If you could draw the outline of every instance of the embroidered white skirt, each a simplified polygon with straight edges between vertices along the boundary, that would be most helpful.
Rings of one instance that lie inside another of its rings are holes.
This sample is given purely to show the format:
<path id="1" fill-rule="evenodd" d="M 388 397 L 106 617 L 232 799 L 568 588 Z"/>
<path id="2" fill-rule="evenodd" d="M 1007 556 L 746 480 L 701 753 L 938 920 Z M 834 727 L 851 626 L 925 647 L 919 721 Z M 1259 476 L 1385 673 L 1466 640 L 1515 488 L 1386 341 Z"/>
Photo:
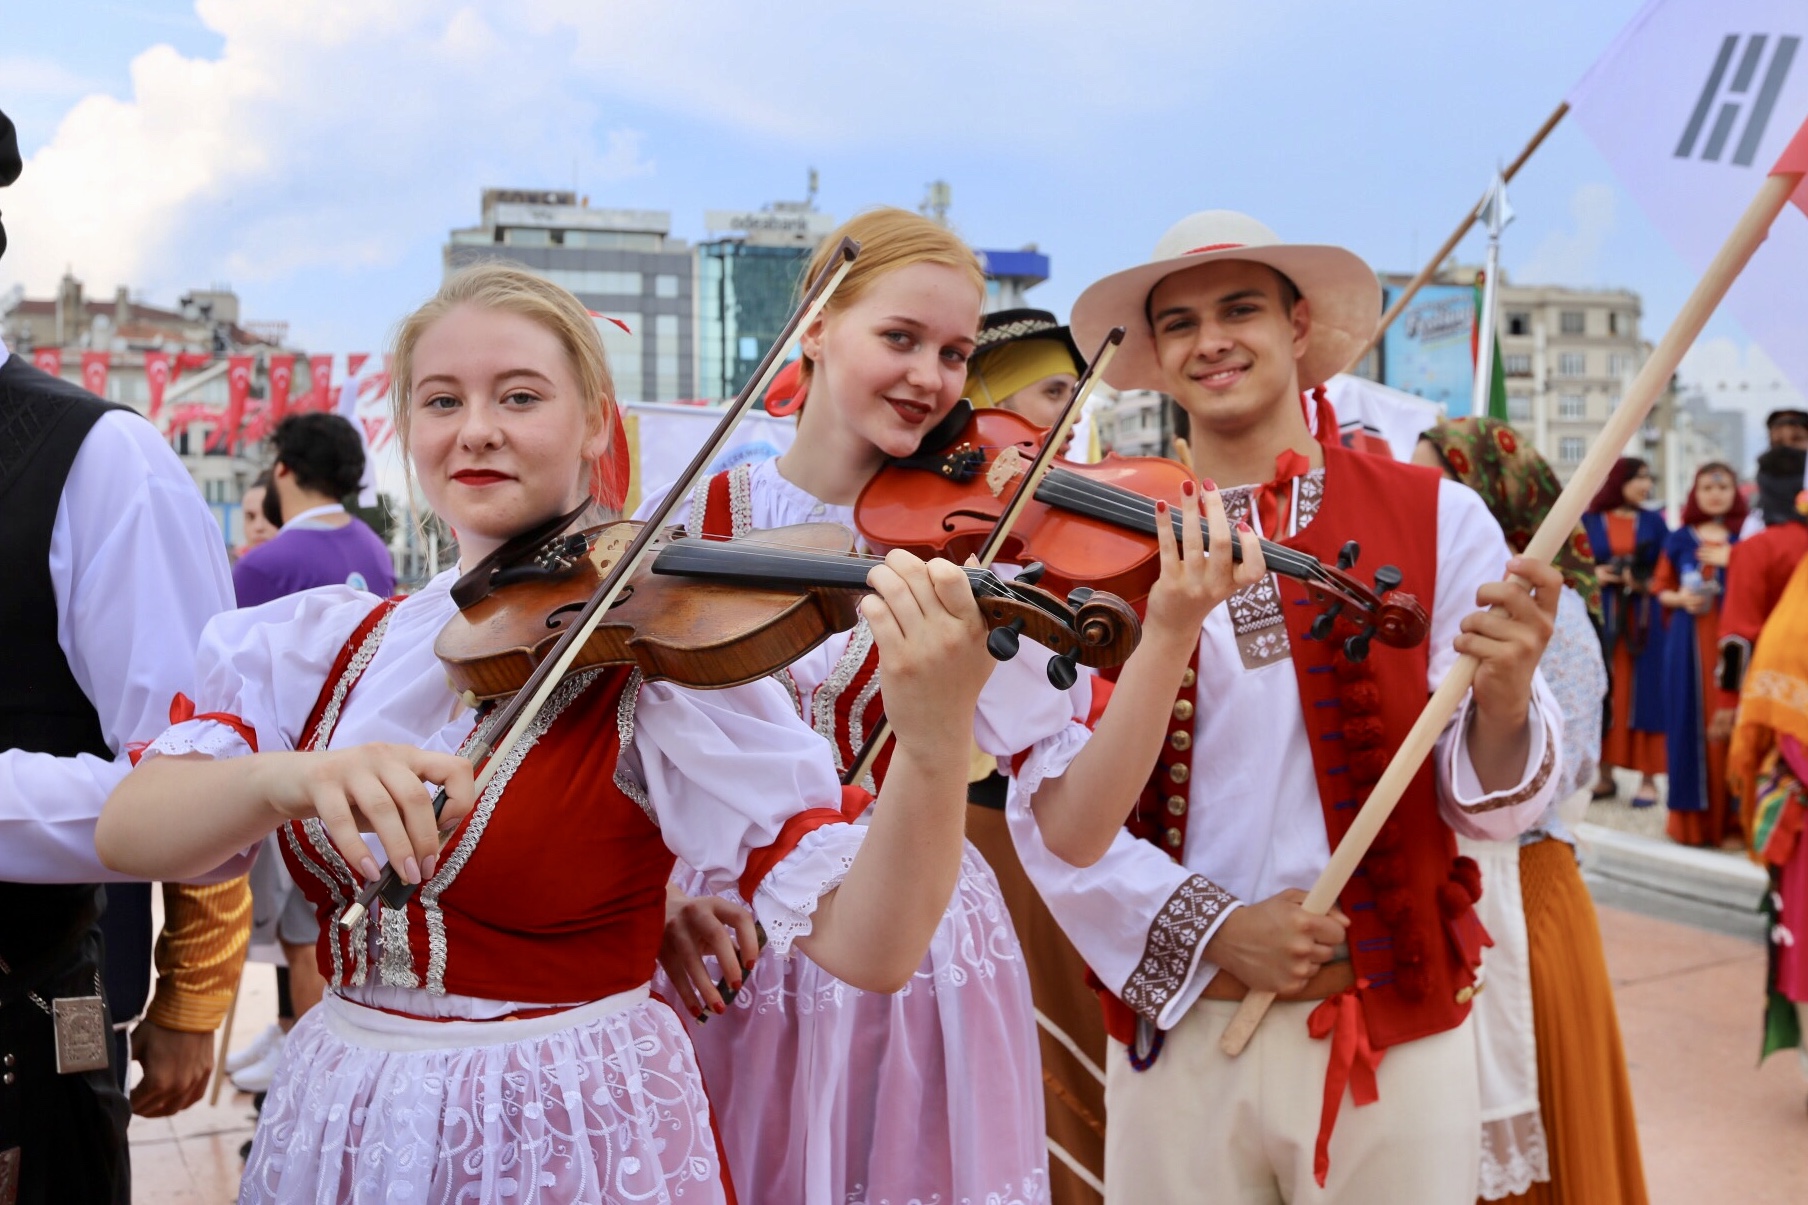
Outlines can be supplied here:
<path id="1" fill-rule="evenodd" d="M 1036 1021 L 1022 952 L 992 871 L 969 843 L 953 899 L 913 980 L 897 994 L 866 993 L 832 977 L 802 954 L 762 958 L 728 1010 L 701 1026 L 687 1019 L 710 1098 L 740 1205 L 903 1205 L 908 1202 L 1031 1205 L 1048 1200 L 1043 1094 Z M 699 892 L 702 883 L 692 875 L 678 885 Z M 670 989 L 656 978 L 655 989 L 670 998 Z"/>
<path id="2" fill-rule="evenodd" d="M 709 1114 L 690 1044 L 671 1008 L 650 999 L 644 987 L 542 1018 L 489 1021 L 423 1020 L 367 1008 L 330 993 L 291 1033 L 263 1110 L 241 1186 L 240 1202 L 454 1202 L 719 1203 L 725 1200 Z"/>

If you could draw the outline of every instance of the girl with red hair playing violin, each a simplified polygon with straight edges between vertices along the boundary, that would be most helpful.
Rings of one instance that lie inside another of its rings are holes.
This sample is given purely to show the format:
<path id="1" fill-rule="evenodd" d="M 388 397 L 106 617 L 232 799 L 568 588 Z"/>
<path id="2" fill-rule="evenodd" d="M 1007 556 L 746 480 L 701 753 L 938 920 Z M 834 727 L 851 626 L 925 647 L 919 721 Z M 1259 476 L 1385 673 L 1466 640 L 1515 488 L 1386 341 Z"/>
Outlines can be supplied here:
<path id="1" fill-rule="evenodd" d="M 718 905 L 701 899 L 672 925 L 681 956 L 667 960 L 679 995 L 709 1019 L 694 1035 L 712 1098 L 722 1114 L 725 1152 L 745 1202 L 836 1205 L 849 1201 L 1044 1201 L 1049 1191 L 1036 1020 L 1020 947 L 991 869 L 969 843 L 952 901 L 908 989 L 889 997 L 859 991 L 810 959 L 759 960 L 730 1003 L 720 1002 L 696 950 L 722 944 Z M 948 230 L 918 215 L 883 208 L 858 216 L 824 241 L 818 265 L 845 234 L 861 242 L 859 258 L 823 315 L 803 332 L 798 390 L 787 407 L 799 414 L 796 441 L 782 456 L 720 473 L 696 489 L 688 511 L 691 531 L 723 538 L 804 522 L 852 522 L 855 499 L 890 458 L 909 456 L 960 398 L 982 318 L 985 282 L 973 252 Z M 1163 571 L 1150 600 L 1140 646 L 1127 663 L 1093 749 L 1073 777 L 1110 785 L 1123 759 L 1153 759 L 1171 696 L 1159 680 L 1176 643 L 1189 644 L 1208 610 L 1264 571 L 1259 551 L 1241 565 L 1201 554 L 1201 511 L 1219 548 L 1229 545 L 1229 529 L 1214 492 L 1196 487 L 1181 499 L 1182 547 L 1162 524 Z M 891 678 L 872 664 L 870 635 L 858 629 L 827 642 L 782 673 L 804 719 L 834 747 L 838 768 L 854 765 L 866 736 L 891 709 Z M 973 735 L 986 753 L 1009 758 L 1038 742 L 1079 740 L 1090 697 L 1084 680 L 1066 695 L 1042 680 L 1047 655 L 1026 644 L 1018 658 L 1001 666 L 981 701 Z M 1109 843 L 1133 801 L 1136 785 L 1125 781 L 1051 802 L 1044 820 L 1082 864 Z M 887 757 L 879 755 L 870 780 L 889 782 Z M 731 989 L 741 984 L 732 954 L 724 952 Z"/>

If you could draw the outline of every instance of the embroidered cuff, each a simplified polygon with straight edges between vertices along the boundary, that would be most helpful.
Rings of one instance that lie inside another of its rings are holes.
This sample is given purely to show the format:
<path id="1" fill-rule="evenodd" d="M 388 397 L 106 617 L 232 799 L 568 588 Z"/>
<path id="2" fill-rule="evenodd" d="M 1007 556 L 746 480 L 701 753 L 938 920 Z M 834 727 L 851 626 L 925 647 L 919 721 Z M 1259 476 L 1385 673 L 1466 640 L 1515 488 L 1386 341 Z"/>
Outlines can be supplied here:
<path id="1" fill-rule="evenodd" d="M 1541 816 L 1555 791 L 1561 738 L 1550 717 L 1561 713 L 1549 700 L 1548 688 L 1537 679 L 1528 710 L 1530 740 L 1522 779 L 1512 787 L 1489 793 L 1481 787 L 1468 747 L 1474 697 L 1465 698 L 1438 749 L 1438 777 L 1447 820 L 1463 835 L 1482 840 L 1511 840 Z"/>
<path id="2" fill-rule="evenodd" d="M 205 718 L 197 718 L 171 726 L 147 745 L 139 755 L 139 761 L 161 755 L 201 754 L 219 760 L 252 753 L 256 750 L 237 727 L 223 721 Z"/>
<path id="3" fill-rule="evenodd" d="M 1118 994 L 1126 1005 L 1163 1028 L 1170 1027 L 1198 995 L 1211 976 L 1198 974 L 1210 965 L 1203 962 L 1203 950 L 1222 921 L 1239 903 L 1233 896 L 1202 876 L 1191 875 L 1178 887 L 1152 921 L 1145 942 L 1143 956 Z"/>
<path id="4" fill-rule="evenodd" d="M 851 866 L 866 831 L 863 826 L 841 823 L 827 823 L 804 834 L 794 847 L 762 878 L 752 895 L 751 906 L 768 938 L 767 955 L 786 956 L 794 942 L 812 931 L 812 917 L 822 897 L 839 886 Z"/>
<path id="5" fill-rule="evenodd" d="M 1016 797 L 1028 800 L 1033 796 L 1045 779 L 1062 775 L 1084 747 L 1091 735 L 1091 730 L 1081 722 L 1071 722 L 1057 732 L 1038 741 L 1014 760 L 1013 783 L 1012 790 Z"/>

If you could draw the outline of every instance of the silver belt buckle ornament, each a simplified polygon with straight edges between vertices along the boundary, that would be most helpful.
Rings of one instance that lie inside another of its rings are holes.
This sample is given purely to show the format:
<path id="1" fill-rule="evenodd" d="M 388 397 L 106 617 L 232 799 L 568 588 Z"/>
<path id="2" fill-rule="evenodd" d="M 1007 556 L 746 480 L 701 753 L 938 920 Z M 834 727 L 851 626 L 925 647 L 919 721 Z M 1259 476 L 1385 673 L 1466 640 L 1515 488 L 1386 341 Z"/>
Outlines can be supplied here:
<path id="1" fill-rule="evenodd" d="M 15 1147 L 0 1151 L 0 1205 L 16 1205 L 19 1183 L 21 1159 L 21 1148 Z"/>
<path id="2" fill-rule="evenodd" d="M 104 1001 L 99 995 L 53 999 L 52 1003 L 56 1064 L 58 1075 L 76 1074 L 109 1067 L 109 1029 Z"/>

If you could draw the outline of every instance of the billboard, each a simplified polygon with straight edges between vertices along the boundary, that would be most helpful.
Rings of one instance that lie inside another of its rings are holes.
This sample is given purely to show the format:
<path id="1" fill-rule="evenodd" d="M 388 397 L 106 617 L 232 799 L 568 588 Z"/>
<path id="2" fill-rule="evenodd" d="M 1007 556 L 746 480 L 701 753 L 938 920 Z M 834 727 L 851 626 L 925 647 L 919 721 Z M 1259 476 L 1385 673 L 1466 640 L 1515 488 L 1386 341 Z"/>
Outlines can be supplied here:
<path id="1" fill-rule="evenodd" d="M 1471 339 L 1475 316 L 1475 291 L 1470 285 L 1436 285 L 1424 287 L 1387 330 L 1382 347 L 1382 383 L 1442 405 L 1448 417 L 1461 417 L 1470 414 L 1474 376 Z M 1387 288 L 1387 303 L 1391 305 L 1400 290 Z"/>

